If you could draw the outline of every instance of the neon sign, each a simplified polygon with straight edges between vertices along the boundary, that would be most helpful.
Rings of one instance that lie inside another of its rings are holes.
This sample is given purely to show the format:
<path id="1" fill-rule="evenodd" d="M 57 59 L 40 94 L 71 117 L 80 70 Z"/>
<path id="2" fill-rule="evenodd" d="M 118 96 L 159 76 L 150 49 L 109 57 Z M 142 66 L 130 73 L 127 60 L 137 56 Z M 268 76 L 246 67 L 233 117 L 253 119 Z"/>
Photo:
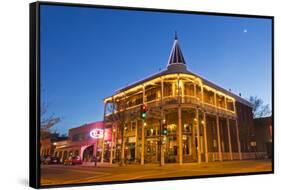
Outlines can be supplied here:
<path id="1" fill-rule="evenodd" d="M 103 138 L 103 129 L 92 129 L 94 130 L 90 131 L 90 135 L 92 138 L 97 139 Z"/>

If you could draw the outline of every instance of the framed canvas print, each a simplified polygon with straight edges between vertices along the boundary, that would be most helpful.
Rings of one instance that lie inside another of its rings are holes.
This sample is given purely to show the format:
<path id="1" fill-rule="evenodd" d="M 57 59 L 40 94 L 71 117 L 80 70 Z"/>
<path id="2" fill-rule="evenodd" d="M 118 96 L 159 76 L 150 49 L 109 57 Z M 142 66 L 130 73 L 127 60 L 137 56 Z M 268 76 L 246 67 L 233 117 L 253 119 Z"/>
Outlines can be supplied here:
<path id="1" fill-rule="evenodd" d="M 274 18 L 269 16 L 152 9 L 93 5 L 41 2 L 30 3 L 30 186 L 35 188 L 153 181 L 273 173 L 274 165 L 273 79 Z"/>

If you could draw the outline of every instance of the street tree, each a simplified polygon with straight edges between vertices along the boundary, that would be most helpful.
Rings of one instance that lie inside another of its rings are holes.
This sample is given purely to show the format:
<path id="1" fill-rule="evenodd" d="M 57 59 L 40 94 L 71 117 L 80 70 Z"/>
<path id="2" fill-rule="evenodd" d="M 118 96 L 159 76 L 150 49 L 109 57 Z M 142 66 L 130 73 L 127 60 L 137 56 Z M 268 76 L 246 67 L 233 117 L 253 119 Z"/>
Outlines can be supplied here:
<path id="1" fill-rule="evenodd" d="M 54 126 L 61 121 L 61 118 L 57 116 L 54 115 L 56 114 L 48 114 L 48 107 L 46 103 L 42 103 L 41 107 L 40 120 L 40 139 L 44 139 L 49 138 L 52 136 L 50 129 Z"/>
<path id="2" fill-rule="evenodd" d="M 269 116 L 271 115 L 271 111 L 269 107 L 269 104 L 264 105 L 264 101 L 260 98 L 259 98 L 256 96 L 250 96 L 249 100 L 250 102 L 253 106 L 253 112 L 254 118 L 257 118 Z"/>
<path id="3" fill-rule="evenodd" d="M 107 121 L 118 126 L 117 129 L 117 135 L 121 137 L 121 154 L 118 154 L 119 162 L 120 160 L 120 165 L 122 166 L 124 165 L 125 157 L 125 133 L 126 125 L 127 111 L 126 113 L 127 104 L 126 97 L 122 97 L 122 98 L 116 100 L 112 100 L 114 101 L 106 107 L 107 111 L 111 113 L 112 113 L 110 117 L 107 117 Z"/>

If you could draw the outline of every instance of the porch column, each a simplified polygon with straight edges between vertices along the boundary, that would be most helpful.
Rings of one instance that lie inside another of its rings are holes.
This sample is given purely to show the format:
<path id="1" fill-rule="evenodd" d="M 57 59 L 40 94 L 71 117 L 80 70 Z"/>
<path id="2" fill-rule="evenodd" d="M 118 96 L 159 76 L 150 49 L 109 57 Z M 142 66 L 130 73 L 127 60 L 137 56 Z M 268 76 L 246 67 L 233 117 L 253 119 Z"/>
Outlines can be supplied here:
<path id="1" fill-rule="evenodd" d="M 181 102 L 184 103 L 185 101 L 185 85 L 184 81 L 185 83 L 184 79 L 182 82 L 181 80 L 181 87 L 180 85 L 181 91 Z"/>
<path id="2" fill-rule="evenodd" d="M 159 144 L 157 140 L 156 140 L 155 144 L 156 142 L 155 149 L 156 161 L 157 163 L 159 158 L 158 154 Z M 156 127 L 155 129 L 155 133 L 157 136 L 159 129 L 158 131 L 158 127 Z M 159 122 L 161 126 L 161 124 L 160 122 L 162 121 Z"/>
<path id="3" fill-rule="evenodd" d="M 204 104 L 204 91 L 203 84 L 201 84 L 201 102 L 203 106 Z"/>
<path id="4" fill-rule="evenodd" d="M 144 137 L 144 132 L 145 134 L 144 130 L 145 131 L 144 129 L 146 124 L 144 120 L 142 120 L 142 139 L 141 154 L 141 165 L 144 165 L 144 141 L 145 143 Z"/>
<path id="5" fill-rule="evenodd" d="M 113 153 L 114 139 L 113 141 L 114 135 L 114 130 L 115 130 L 113 125 L 112 124 L 111 135 L 111 140 L 110 155 L 110 164 L 112 164 L 113 157 Z"/>
<path id="6" fill-rule="evenodd" d="M 142 138 L 141 153 L 141 165 L 144 165 L 144 145 L 145 141 L 144 137 L 145 131 L 144 129 L 146 124 L 144 120 L 142 118 Z M 145 102 L 145 87 L 143 84 L 143 105 Z"/>
<path id="7" fill-rule="evenodd" d="M 193 84 L 194 96 L 196 97 L 197 96 L 196 89 L 196 84 L 194 80 Z"/>
<path id="8" fill-rule="evenodd" d="M 93 147 L 93 154 L 96 158 L 97 156 L 97 152 L 98 144 L 98 140 L 97 138 Z"/>
<path id="9" fill-rule="evenodd" d="M 229 147 L 230 159 L 233 160 L 232 147 L 231 141 L 230 128 L 229 124 L 229 120 L 227 117 L 227 125 L 228 135 Z"/>
<path id="10" fill-rule="evenodd" d="M 183 161 L 182 156 L 182 126 L 181 105 L 181 96 L 182 94 L 180 84 L 179 74 L 178 73 L 177 80 L 177 84 L 178 90 L 177 88 L 178 94 L 178 150 L 179 148 L 178 152 L 179 164 L 182 165 L 182 159 Z"/>
<path id="11" fill-rule="evenodd" d="M 113 158 L 113 146 L 115 145 L 114 140 L 115 125 L 113 122 L 111 130 L 111 139 L 110 154 L 110 165 L 112 164 Z M 112 97 L 113 110 L 112 113 L 114 116 L 115 112 L 115 104 L 114 97 Z"/>
<path id="12" fill-rule="evenodd" d="M 204 136 L 204 140 L 205 154 L 205 162 L 208 163 L 208 146 L 207 137 L 206 122 L 206 114 L 207 113 L 203 112 L 203 122 Z"/>
<path id="13" fill-rule="evenodd" d="M 114 134 L 114 143 L 115 147 L 114 152 L 114 156 L 113 156 L 115 160 L 117 157 L 117 151 L 118 137 L 118 126 L 116 123 L 115 127 L 116 126 Z"/>
<path id="14" fill-rule="evenodd" d="M 196 108 L 195 111 L 195 116 L 194 121 L 196 122 L 192 122 L 195 124 L 193 125 L 192 126 L 191 144 L 191 148 L 190 151 L 192 155 L 192 158 L 195 159 L 193 160 L 198 159 L 196 153 L 196 143 L 195 145 L 196 137 L 195 135 L 196 131 L 196 125 L 197 125 L 196 121 L 197 117 L 196 112 Z M 194 90 L 194 95 L 196 99 L 197 97 L 197 90 L 195 80 L 193 84 Z"/>
<path id="15" fill-rule="evenodd" d="M 220 161 L 222 161 L 222 157 L 221 146 L 220 131 L 219 122 L 219 118 L 218 114 L 216 114 L 216 118 L 217 132 L 217 136 L 218 144 L 217 142 L 218 146 L 219 158 Z"/>
<path id="16" fill-rule="evenodd" d="M 241 147 L 240 142 L 239 131 L 238 126 L 238 122 L 236 118 L 235 122 L 236 120 L 236 126 L 237 140 L 238 151 L 239 155 L 239 159 L 242 160 Z"/>
<path id="17" fill-rule="evenodd" d="M 137 161 L 137 157 L 138 143 L 138 120 L 134 121 L 136 122 L 135 125 L 135 163 Z"/>
<path id="18" fill-rule="evenodd" d="M 181 113 L 181 108 L 179 105 L 178 110 L 178 139 L 179 155 L 178 154 L 179 158 L 179 164 L 182 165 L 183 158 L 181 157 L 183 156 L 182 153 L 182 127 L 181 123 L 182 121 L 181 116 L 182 118 Z"/>
<path id="19" fill-rule="evenodd" d="M 121 129 L 122 130 L 121 133 L 121 139 L 122 137 L 121 141 L 122 145 L 121 143 L 122 150 L 121 148 L 121 164 L 123 165 L 125 162 L 125 139 L 126 141 L 125 127 L 127 127 L 127 123 L 123 123 Z"/>
<path id="20" fill-rule="evenodd" d="M 163 105 L 164 88 L 164 84 L 162 76 L 161 79 L 161 108 L 160 106 L 161 112 L 161 118 L 160 129 L 159 133 L 160 139 L 159 138 L 160 148 L 160 166 L 163 166 L 165 163 L 164 153 L 163 146 L 163 141 L 164 140 L 162 137 L 163 124 L 165 122 L 163 122 L 164 120 Z"/>
<path id="21" fill-rule="evenodd" d="M 104 148 L 105 139 L 104 141 L 105 133 L 105 129 L 104 127 L 103 133 L 102 144 L 102 148 L 101 159 L 101 163 L 105 162 L 104 161 L 104 150 L 105 146 Z"/>
<path id="22" fill-rule="evenodd" d="M 101 163 L 105 162 L 104 161 L 104 145 L 105 131 L 105 124 L 104 122 L 103 129 L 102 144 L 101 160 Z M 105 118 L 106 114 L 107 103 L 106 101 L 104 108 L 104 117 L 102 118 Z"/>
<path id="23" fill-rule="evenodd" d="M 199 111 L 197 107 L 196 109 L 196 121 L 197 119 L 196 128 L 197 144 L 197 159 L 198 163 L 201 163 L 201 148 L 200 143 L 201 145 L 200 140 L 200 131 L 199 127 L 200 123 L 199 118 Z"/>
<path id="24" fill-rule="evenodd" d="M 127 136 L 125 129 L 127 126 L 127 120 L 125 116 L 124 115 L 124 120 L 125 121 L 121 122 L 120 128 L 121 132 L 121 165 L 123 166 L 125 162 L 125 148 L 126 134 Z M 127 99 L 126 93 L 124 91 L 123 93 L 124 101 L 128 100 Z M 124 112 L 126 112 L 126 107 L 127 109 L 126 103 L 125 105 Z"/>
<path id="25" fill-rule="evenodd" d="M 196 114 L 195 112 L 195 117 L 193 123 L 191 131 L 192 131 L 191 136 L 191 141 L 190 139 L 191 143 L 190 152 L 193 159 L 194 160 L 195 160 L 197 156 L 196 155 L 196 150 L 195 139 L 196 141 L 195 135 L 196 129 L 195 131 L 196 126 L 196 122 L 197 116 L 196 118 Z M 195 111 L 196 113 L 196 110 Z"/>

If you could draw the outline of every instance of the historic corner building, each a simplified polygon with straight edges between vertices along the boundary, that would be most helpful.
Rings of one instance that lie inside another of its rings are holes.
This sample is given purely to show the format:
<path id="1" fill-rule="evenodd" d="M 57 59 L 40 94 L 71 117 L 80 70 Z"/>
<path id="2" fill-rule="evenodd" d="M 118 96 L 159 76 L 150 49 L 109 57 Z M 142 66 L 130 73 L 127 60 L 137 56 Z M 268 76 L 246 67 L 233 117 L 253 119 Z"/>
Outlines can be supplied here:
<path id="1" fill-rule="evenodd" d="M 166 69 L 144 79 L 134 83 L 119 90 L 113 95 L 104 99 L 105 108 L 104 119 L 104 125 L 105 129 L 112 129 L 112 142 L 103 142 L 110 145 L 105 147 L 103 155 L 109 155 L 109 162 L 111 163 L 115 160 L 129 159 L 141 164 L 150 163 L 169 163 L 206 162 L 230 160 L 248 159 L 255 158 L 257 152 L 253 152 L 251 145 L 253 138 L 253 123 L 252 106 L 248 101 L 192 72 L 188 68 L 176 36 L 175 38 Z"/>

